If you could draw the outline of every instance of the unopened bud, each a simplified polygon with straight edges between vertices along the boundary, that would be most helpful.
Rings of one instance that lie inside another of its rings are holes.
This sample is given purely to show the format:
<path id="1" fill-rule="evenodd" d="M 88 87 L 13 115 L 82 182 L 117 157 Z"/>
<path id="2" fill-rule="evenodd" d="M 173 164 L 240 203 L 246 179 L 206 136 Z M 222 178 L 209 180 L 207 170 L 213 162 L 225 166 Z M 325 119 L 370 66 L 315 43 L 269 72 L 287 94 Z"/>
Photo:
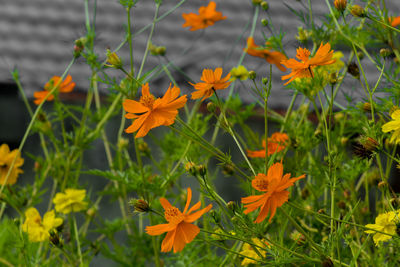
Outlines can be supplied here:
<path id="1" fill-rule="evenodd" d="M 264 1 L 260 3 L 262 4 L 261 5 L 262 9 L 264 9 L 266 12 L 269 8 L 269 4 L 265 1 Z"/>
<path id="2" fill-rule="evenodd" d="M 206 166 L 201 164 L 202 165 L 198 165 L 197 168 L 197 172 L 198 172 L 200 176 L 205 176 L 207 172 L 207 170 Z"/>
<path id="3" fill-rule="evenodd" d="M 262 1 L 263 0 L 252 0 L 253 5 L 260 5 Z"/>
<path id="4" fill-rule="evenodd" d="M 118 149 L 121 150 L 126 149 L 128 147 L 129 143 L 128 139 L 122 137 L 120 138 L 119 139 L 117 145 Z"/>
<path id="5" fill-rule="evenodd" d="M 347 189 L 343 191 L 343 195 L 346 200 L 349 200 L 351 196 L 351 194 L 350 190 Z"/>
<path id="6" fill-rule="evenodd" d="M 139 142 L 138 145 L 138 150 L 143 153 L 147 155 L 151 154 L 150 153 L 150 150 L 148 144 L 144 141 L 143 140 Z"/>
<path id="7" fill-rule="evenodd" d="M 342 145 L 346 145 L 347 144 L 349 139 L 346 137 L 342 137 L 340 140 L 340 141 Z"/>
<path id="8" fill-rule="evenodd" d="M 63 245 L 62 239 L 61 241 L 59 234 L 56 231 L 52 230 L 50 230 L 49 233 L 50 236 L 49 237 L 50 242 L 57 247 L 60 247 L 60 249 Z"/>
<path id="9" fill-rule="evenodd" d="M 134 209 L 137 212 L 141 212 L 143 213 L 148 212 L 150 211 L 150 207 L 147 201 L 146 201 L 142 199 L 133 199 L 129 201 L 129 205 L 131 205 Z"/>
<path id="10" fill-rule="evenodd" d="M 155 51 L 157 54 L 157 55 L 164 56 L 166 53 L 166 47 L 162 46 L 158 46 L 160 47 L 157 47 Z"/>
<path id="11" fill-rule="evenodd" d="M 227 208 L 232 211 L 235 211 L 236 207 L 236 203 L 232 201 L 229 201 L 227 204 Z"/>
<path id="12" fill-rule="evenodd" d="M 348 71 L 351 75 L 357 79 L 361 78 L 360 77 L 359 68 L 356 63 L 353 62 L 348 65 Z"/>
<path id="13" fill-rule="evenodd" d="M 86 212 L 86 214 L 90 217 L 94 217 L 96 215 L 97 211 L 98 210 L 94 207 L 89 208 Z"/>
<path id="14" fill-rule="evenodd" d="M 198 172 L 197 173 L 197 168 L 196 164 L 190 161 L 186 163 L 185 166 L 185 170 L 191 174 L 191 175 L 196 176 L 197 176 Z"/>
<path id="15" fill-rule="evenodd" d="M 210 213 L 211 216 L 214 220 L 216 224 L 217 222 L 217 225 L 220 221 L 220 214 L 214 210 L 211 210 Z"/>
<path id="16" fill-rule="evenodd" d="M 350 9 L 351 14 L 356 17 L 365 17 L 366 15 L 364 8 L 360 7 L 362 6 L 357 5 L 353 5 Z"/>
<path id="17" fill-rule="evenodd" d="M 79 57 L 84 48 L 85 45 L 87 41 L 88 40 L 84 37 L 82 37 L 80 38 L 76 40 L 75 39 L 74 46 L 74 50 L 73 54 L 75 58 Z"/>
<path id="18" fill-rule="evenodd" d="M 360 51 L 356 53 L 358 54 L 357 55 L 360 61 L 361 60 L 364 58 L 364 53 Z"/>
<path id="19" fill-rule="evenodd" d="M 228 164 L 224 164 L 223 167 L 222 171 L 225 175 L 230 176 L 234 174 L 234 167 L 230 164 L 226 163 Z"/>
<path id="20" fill-rule="evenodd" d="M 334 265 L 331 259 L 330 258 L 326 258 L 322 261 L 321 265 L 322 263 L 322 267 L 334 267 Z"/>
<path id="21" fill-rule="evenodd" d="M 269 23 L 270 22 L 266 19 L 262 19 L 261 22 L 263 26 L 267 26 Z"/>
<path id="22" fill-rule="evenodd" d="M 347 4 L 347 0 L 335 0 L 334 3 L 335 8 L 340 12 L 343 12 L 346 8 Z"/>
<path id="23" fill-rule="evenodd" d="M 268 78 L 264 77 L 266 78 L 262 78 L 262 83 L 265 85 L 269 84 L 268 83 Z"/>
<path id="24" fill-rule="evenodd" d="M 382 189 L 387 186 L 387 182 L 383 181 L 382 181 L 378 183 L 378 188 Z"/>
<path id="25" fill-rule="evenodd" d="M 338 78 L 336 73 L 331 73 L 329 77 L 329 82 L 331 85 L 335 85 L 338 81 Z"/>
<path id="26" fill-rule="evenodd" d="M 364 111 L 369 112 L 371 111 L 371 104 L 368 102 L 367 102 L 363 104 L 362 108 Z"/>
<path id="27" fill-rule="evenodd" d="M 216 106 L 213 102 L 209 102 L 207 105 L 207 109 L 210 113 L 214 113 L 216 110 Z"/>
<path id="28" fill-rule="evenodd" d="M 254 71 L 249 71 L 249 79 L 254 80 L 256 79 L 256 72 Z"/>
<path id="29" fill-rule="evenodd" d="M 382 48 L 381 50 L 380 48 L 380 55 L 384 58 L 386 58 L 390 56 L 391 54 L 391 50 L 390 50 L 386 48 Z"/>

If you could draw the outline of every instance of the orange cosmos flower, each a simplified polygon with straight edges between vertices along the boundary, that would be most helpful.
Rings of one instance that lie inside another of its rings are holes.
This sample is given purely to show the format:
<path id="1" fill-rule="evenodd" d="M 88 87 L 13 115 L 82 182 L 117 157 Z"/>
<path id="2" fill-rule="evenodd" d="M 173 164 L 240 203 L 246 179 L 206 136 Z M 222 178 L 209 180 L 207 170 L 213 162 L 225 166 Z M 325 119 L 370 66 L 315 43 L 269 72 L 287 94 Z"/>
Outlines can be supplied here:
<path id="1" fill-rule="evenodd" d="M 396 17 L 389 18 L 389 23 L 390 23 L 392 27 L 398 27 L 396 26 L 400 25 L 400 16 Z"/>
<path id="2" fill-rule="evenodd" d="M 272 134 L 270 138 L 268 138 L 268 156 L 281 151 L 285 148 L 289 139 L 288 135 L 284 133 L 281 133 L 277 132 Z M 266 150 L 265 152 L 266 143 L 264 139 L 261 145 L 265 148 L 263 150 L 253 151 L 247 150 L 247 153 L 249 157 L 254 158 L 264 158 L 265 156 Z"/>
<path id="3" fill-rule="evenodd" d="M 160 198 L 160 202 L 165 211 L 164 213 L 165 219 L 169 222 L 166 224 L 161 224 L 153 226 L 147 226 L 145 230 L 148 234 L 153 236 L 162 234 L 167 232 L 161 246 L 161 252 L 167 252 L 173 249 L 174 253 L 183 250 L 184 246 L 192 241 L 200 231 L 199 227 L 193 224 L 191 224 L 212 208 L 212 204 L 210 204 L 204 209 L 194 212 L 200 208 L 202 202 L 198 202 L 189 209 L 190 201 L 191 203 L 192 192 L 190 186 L 187 190 L 187 201 L 183 213 L 177 208 L 171 205 L 169 201 L 164 198 Z"/>
<path id="4" fill-rule="evenodd" d="M 270 214 L 269 223 L 276 213 L 276 209 L 288 201 L 289 193 L 286 189 L 289 187 L 294 185 L 294 182 L 305 177 L 305 173 L 301 176 L 290 179 L 291 173 L 283 175 L 283 164 L 278 162 L 271 166 L 268 170 L 267 175 L 260 173 L 252 180 L 252 187 L 257 190 L 265 193 L 261 195 L 255 195 L 243 198 L 241 201 L 246 209 L 243 213 L 247 214 L 259 208 L 260 208 L 260 212 L 254 223 L 260 223 Z"/>
<path id="5" fill-rule="evenodd" d="M 292 81 L 297 78 L 314 77 L 312 69 L 317 66 L 327 65 L 331 64 L 335 62 L 332 58 L 333 54 L 333 50 L 329 50 L 332 48 L 329 43 L 324 44 L 322 42 L 314 56 L 311 58 L 309 58 L 310 52 L 308 49 L 299 47 L 297 50 L 297 54 L 296 56 L 301 62 L 294 59 L 290 59 L 280 62 L 288 68 L 292 69 L 292 73 L 288 74 L 289 75 L 282 76 L 282 80 L 291 79 L 284 84 L 286 85 Z"/>
<path id="6" fill-rule="evenodd" d="M 37 105 L 41 104 L 46 96 L 47 96 L 54 87 L 56 84 L 58 92 L 63 93 L 68 93 L 72 91 L 75 86 L 75 82 L 72 82 L 72 78 L 69 74 L 64 81 L 60 82 L 61 77 L 57 76 L 53 76 L 45 85 L 43 91 L 39 91 L 34 93 L 34 99 L 35 97 L 34 103 Z M 54 95 L 50 95 L 47 99 L 47 101 L 51 101 L 54 99 Z"/>
<path id="7" fill-rule="evenodd" d="M 228 75 L 221 79 L 222 73 L 223 72 L 222 68 L 216 68 L 214 72 L 212 69 L 204 69 L 200 79 L 204 82 L 194 84 L 189 82 L 197 91 L 193 92 L 191 96 L 193 100 L 194 99 L 198 99 L 203 97 L 201 101 L 212 96 L 214 91 L 217 90 L 226 89 L 230 85 L 231 81 L 229 81 L 231 74 L 229 73 Z"/>
<path id="8" fill-rule="evenodd" d="M 282 71 L 286 71 L 286 69 L 281 63 L 281 61 L 288 59 L 287 58 L 283 53 L 275 51 L 270 51 L 267 49 L 262 47 L 255 44 L 253 37 L 248 37 L 247 42 L 247 46 L 244 50 L 246 53 L 252 56 L 257 57 L 264 58 L 268 63 L 273 64 L 280 70 Z M 268 44 L 267 42 L 266 45 Z"/>
<path id="9" fill-rule="evenodd" d="M 181 89 L 175 86 L 171 88 L 171 84 L 162 98 L 155 98 L 149 91 L 149 86 L 147 82 L 146 84 L 142 86 L 142 95 L 139 101 L 127 99 L 123 102 L 123 106 L 127 114 L 124 116 L 128 119 L 135 119 L 130 127 L 124 130 L 127 133 L 131 133 L 138 131 L 135 138 L 143 137 L 148 133 L 150 129 L 163 125 L 168 126 L 174 123 L 175 118 L 178 113 L 178 109 L 183 107 L 187 101 L 187 97 L 186 95 L 179 97 Z"/>
<path id="10" fill-rule="evenodd" d="M 212 0 L 208 5 L 207 7 L 203 6 L 199 8 L 199 14 L 192 13 L 186 14 L 182 14 L 182 16 L 185 20 L 185 23 L 181 26 L 184 27 L 192 27 L 188 30 L 192 31 L 195 31 L 201 29 L 207 28 L 209 26 L 214 25 L 215 22 L 226 19 L 226 16 L 222 16 L 222 12 L 218 12 L 214 9 L 216 9 L 216 3 Z"/>

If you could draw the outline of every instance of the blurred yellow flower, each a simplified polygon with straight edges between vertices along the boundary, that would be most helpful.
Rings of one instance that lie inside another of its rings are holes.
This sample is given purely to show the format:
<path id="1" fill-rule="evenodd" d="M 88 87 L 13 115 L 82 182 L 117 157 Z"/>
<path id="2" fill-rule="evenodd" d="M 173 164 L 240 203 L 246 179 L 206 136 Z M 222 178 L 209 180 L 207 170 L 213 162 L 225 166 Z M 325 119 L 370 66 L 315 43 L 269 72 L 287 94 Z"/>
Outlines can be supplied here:
<path id="1" fill-rule="evenodd" d="M 369 234 L 373 234 L 373 239 L 375 243 L 376 247 L 377 246 L 382 242 L 389 240 L 393 237 L 391 235 L 397 235 L 396 234 L 396 222 L 399 222 L 399 214 L 398 212 L 390 211 L 391 212 L 384 213 L 377 216 L 375 220 L 375 224 L 367 224 L 366 227 L 374 229 L 374 230 L 366 230 L 365 232 Z M 374 231 L 375 230 L 389 234 L 391 234 L 389 235 L 388 235 Z"/>
<path id="2" fill-rule="evenodd" d="M 231 74 L 231 80 L 235 80 L 238 79 L 243 80 L 247 80 L 249 76 L 249 73 L 247 69 L 242 65 L 239 66 L 235 68 L 232 68 L 230 72 Z"/>
<path id="3" fill-rule="evenodd" d="M 241 264 L 242 266 L 246 266 L 250 264 L 255 264 L 259 263 L 255 260 L 262 260 L 260 257 L 250 244 L 246 243 L 245 243 L 242 248 L 241 252 L 240 253 L 241 255 L 246 256 L 243 260 Z M 252 238 L 252 242 L 259 247 L 270 247 L 269 243 L 267 242 L 263 239 L 261 240 L 257 238 Z M 261 254 L 263 258 L 266 256 L 266 251 L 262 249 L 258 248 L 257 248 L 259 253 Z"/>
<path id="4" fill-rule="evenodd" d="M 10 151 L 9 146 L 6 144 L 2 144 L 0 147 L 0 185 L 6 184 L 8 185 L 12 185 L 16 183 L 18 175 L 23 172 L 23 170 L 19 168 L 22 166 L 24 162 L 24 158 L 21 158 L 19 150 L 17 149 Z M 6 180 L 7 175 L 14 159 L 16 156 L 16 159 L 7 181 Z"/>
<path id="5" fill-rule="evenodd" d="M 63 218 L 56 218 L 54 210 L 45 213 L 43 220 L 40 215 L 36 208 L 31 207 L 25 211 L 25 221 L 22 226 L 22 230 L 28 234 L 29 241 L 34 242 L 39 242 L 48 240 L 50 236 L 49 231 L 59 226 L 63 223 Z"/>
<path id="6" fill-rule="evenodd" d="M 391 113 L 391 115 L 392 121 L 388 122 L 382 126 L 382 131 L 385 133 L 393 131 L 392 135 L 389 141 L 391 143 L 400 143 L 400 109 L 398 109 Z"/>
<path id="7" fill-rule="evenodd" d="M 55 210 L 62 213 L 67 214 L 71 212 L 77 212 L 86 209 L 88 203 L 84 201 L 84 199 L 86 195 L 86 190 L 84 189 L 80 190 L 76 189 L 67 189 L 66 188 L 65 193 L 57 193 L 55 197 L 53 198 L 53 202 L 55 205 Z"/>

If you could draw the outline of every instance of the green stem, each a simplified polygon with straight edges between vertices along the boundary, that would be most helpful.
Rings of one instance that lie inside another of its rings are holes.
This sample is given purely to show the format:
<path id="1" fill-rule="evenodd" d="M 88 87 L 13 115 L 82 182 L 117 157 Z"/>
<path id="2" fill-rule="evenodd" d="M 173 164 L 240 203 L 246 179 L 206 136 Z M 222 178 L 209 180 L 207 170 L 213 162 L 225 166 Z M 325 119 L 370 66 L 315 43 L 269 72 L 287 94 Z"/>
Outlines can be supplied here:
<path id="1" fill-rule="evenodd" d="M 79 237 L 79 233 L 77 227 L 75 216 L 72 216 L 73 225 L 74 229 L 74 232 L 76 240 L 77 245 L 77 249 L 80 265 L 81 266 L 83 266 L 83 263 L 81 249 Z"/>
<path id="2" fill-rule="evenodd" d="M 35 111 L 27 128 L 19 146 L 18 149 L 21 153 L 23 148 L 31 130 L 36 119 L 42 107 L 50 95 L 52 95 L 57 89 L 60 84 L 63 80 L 75 61 L 75 58 L 73 58 L 62 75 L 60 79 L 57 84 L 55 84 L 51 90 L 49 92 L 43 99 L 43 100 L 39 105 Z M 0 189 L 0 195 L 1 195 L 12 171 L 16 161 L 19 154 L 17 152 L 15 156 L 11 163 L 6 176 Z"/>

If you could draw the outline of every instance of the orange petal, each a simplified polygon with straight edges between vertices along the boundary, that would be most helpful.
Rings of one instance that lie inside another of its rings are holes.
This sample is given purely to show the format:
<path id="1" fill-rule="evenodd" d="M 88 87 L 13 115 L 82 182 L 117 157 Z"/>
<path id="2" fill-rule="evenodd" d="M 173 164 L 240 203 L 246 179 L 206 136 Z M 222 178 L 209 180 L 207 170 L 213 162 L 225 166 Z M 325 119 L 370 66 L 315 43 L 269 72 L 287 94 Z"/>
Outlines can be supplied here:
<path id="1" fill-rule="evenodd" d="M 195 225 L 183 222 L 179 224 L 177 228 L 173 246 L 174 248 L 174 253 L 178 252 L 183 250 L 183 249 L 186 244 L 191 242 L 200 231 L 200 229 Z"/>
<path id="2" fill-rule="evenodd" d="M 161 245 L 161 252 L 167 252 L 171 251 L 174 243 L 174 241 L 176 234 L 176 227 L 175 229 L 167 233 Z"/>
<path id="3" fill-rule="evenodd" d="M 194 214 L 187 215 L 185 219 L 184 220 L 185 222 L 190 223 L 195 221 L 200 218 L 203 214 L 207 212 L 212 208 L 212 204 L 210 204 L 205 208 L 203 209 L 193 213 Z"/>
<path id="4" fill-rule="evenodd" d="M 192 191 L 190 187 L 188 187 L 187 190 L 187 198 L 185 207 L 183 213 L 185 214 L 189 207 L 192 197 Z"/>
<path id="5" fill-rule="evenodd" d="M 139 102 L 138 102 L 134 100 L 126 99 L 125 101 L 124 99 L 123 106 L 125 111 L 131 113 L 143 113 L 149 111 L 149 108 L 148 108 Z"/>
<path id="6" fill-rule="evenodd" d="M 159 198 L 161 199 L 159 200 L 161 204 L 164 209 L 165 210 L 175 207 L 171 205 L 169 201 L 165 198 L 161 197 L 163 198 Z"/>
<path id="7" fill-rule="evenodd" d="M 160 235 L 166 232 L 172 231 L 176 226 L 175 224 L 158 224 L 160 225 L 148 226 L 145 229 L 146 233 L 153 236 L 158 235 Z"/>
<path id="8" fill-rule="evenodd" d="M 134 121 L 133 121 L 132 125 L 131 125 L 126 129 L 125 130 L 126 133 L 132 133 L 138 130 L 143 125 L 149 114 L 147 113 L 140 116 Z"/>

